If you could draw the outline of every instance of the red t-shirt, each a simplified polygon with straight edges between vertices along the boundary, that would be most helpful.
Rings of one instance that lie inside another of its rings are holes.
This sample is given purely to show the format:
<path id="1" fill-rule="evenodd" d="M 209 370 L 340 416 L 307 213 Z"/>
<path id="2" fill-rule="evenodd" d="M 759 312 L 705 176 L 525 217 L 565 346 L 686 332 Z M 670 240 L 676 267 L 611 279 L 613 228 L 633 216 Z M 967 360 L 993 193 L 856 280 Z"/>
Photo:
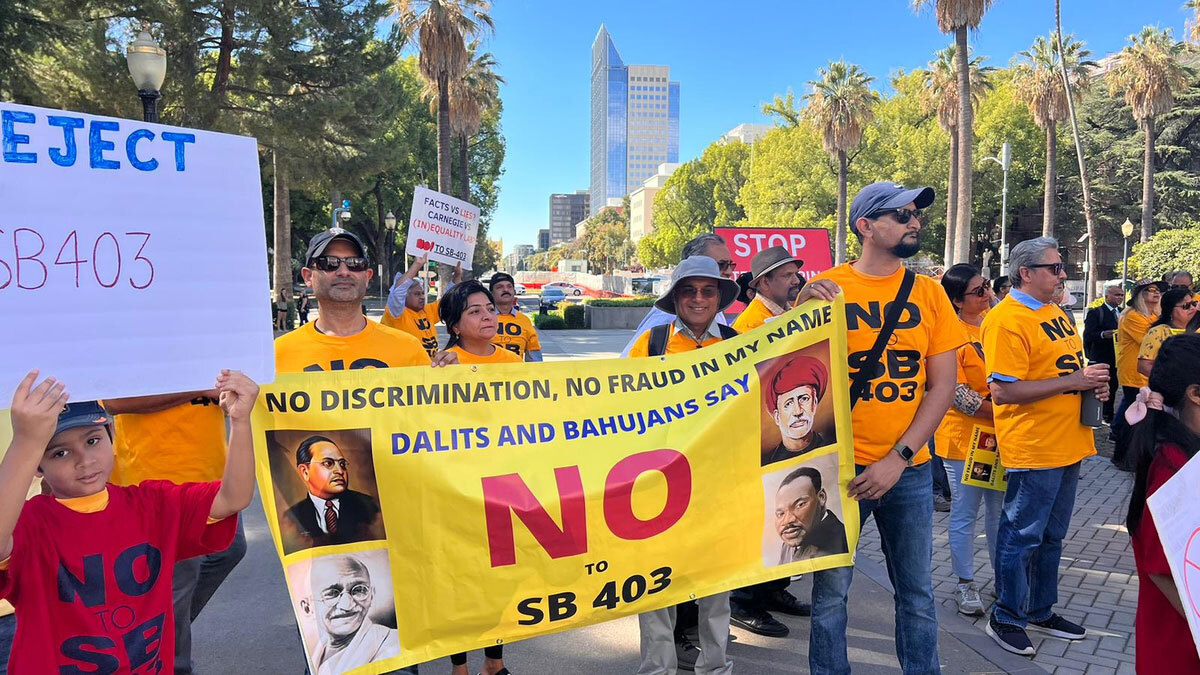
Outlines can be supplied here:
<path id="1" fill-rule="evenodd" d="M 1139 581 L 1139 595 L 1136 613 L 1136 668 L 1138 673 L 1170 673 L 1174 675 L 1200 674 L 1200 661 L 1186 618 L 1177 611 L 1150 578 L 1151 574 L 1171 576 L 1169 564 L 1162 547 L 1152 515 L 1147 505 L 1144 509 L 1139 526 L 1132 540 Z M 1188 458 L 1182 449 L 1174 444 L 1164 443 L 1159 446 L 1149 470 L 1147 484 L 1147 498 L 1184 466 Z"/>
<path id="2" fill-rule="evenodd" d="M 0 596 L 9 600 L 16 608 L 17 626 L 8 672 L 27 674 L 74 672 L 153 674 L 172 672 L 174 658 L 174 622 L 172 608 L 172 574 L 175 561 L 227 549 L 235 533 L 236 516 L 208 526 L 207 519 L 220 482 L 178 485 L 165 481 L 147 481 L 137 486 L 121 487 L 108 484 L 109 504 L 96 513 L 77 513 L 45 494 L 26 502 L 15 528 L 8 568 L 0 572 Z"/>

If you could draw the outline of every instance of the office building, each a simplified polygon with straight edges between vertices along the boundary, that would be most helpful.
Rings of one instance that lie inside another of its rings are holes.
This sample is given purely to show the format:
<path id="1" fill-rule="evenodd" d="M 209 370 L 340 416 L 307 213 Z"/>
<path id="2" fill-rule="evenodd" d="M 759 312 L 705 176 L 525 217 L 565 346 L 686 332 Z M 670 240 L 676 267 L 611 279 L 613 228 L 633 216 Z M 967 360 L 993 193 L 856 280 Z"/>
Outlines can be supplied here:
<path id="1" fill-rule="evenodd" d="M 679 83 L 670 81 L 669 66 L 625 65 L 605 27 L 601 26 L 592 46 L 591 101 L 591 156 L 590 215 L 607 206 L 618 206 L 631 190 L 653 175 L 660 164 L 679 162 Z"/>
<path id="2" fill-rule="evenodd" d="M 587 218 L 589 214 L 589 208 L 590 196 L 588 191 L 582 190 L 573 193 L 557 193 L 550 196 L 549 248 L 574 239 L 575 224 Z"/>
<path id="3" fill-rule="evenodd" d="M 665 163 L 659 165 L 655 174 L 643 181 L 642 185 L 630 194 L 630 211 L 629 215 L 630 237 L 634 244 L 653 231 L 653 206 L 655 197 L 671 175 L 681 165 L 677 163 Z"/>
<path id="4" fill-rule="evenodd" d="M 536 251 L 544 251 L 550 248 L 550 229 L 538 229 L 537 242 Z"/>
<path id="5" fill-rule="evenodd" d="M 726 143 L 735 141 L 739 141 L 748 144 L 755 142 L 765 136 L 772 126 L 768 124 L 744 123 L 735 127 L 722 136 L 721 141 Z"/>

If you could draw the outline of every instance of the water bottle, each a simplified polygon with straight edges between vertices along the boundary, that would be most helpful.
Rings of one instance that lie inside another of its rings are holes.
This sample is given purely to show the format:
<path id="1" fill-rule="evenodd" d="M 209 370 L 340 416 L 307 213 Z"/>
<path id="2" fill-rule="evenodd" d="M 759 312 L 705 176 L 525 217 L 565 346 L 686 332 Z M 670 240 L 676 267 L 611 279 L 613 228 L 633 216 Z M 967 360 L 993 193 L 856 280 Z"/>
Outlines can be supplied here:
<path id="1" fill-rule="evenodd" d="M 1102 424 L 1103 414 L 1102 403 L 1097 397 L 1094 389 L 1088 389 L 1081 392 L 1081 403 L 1080 420 L 1082 425 L 1094 428 L 1099 428 Z"/>

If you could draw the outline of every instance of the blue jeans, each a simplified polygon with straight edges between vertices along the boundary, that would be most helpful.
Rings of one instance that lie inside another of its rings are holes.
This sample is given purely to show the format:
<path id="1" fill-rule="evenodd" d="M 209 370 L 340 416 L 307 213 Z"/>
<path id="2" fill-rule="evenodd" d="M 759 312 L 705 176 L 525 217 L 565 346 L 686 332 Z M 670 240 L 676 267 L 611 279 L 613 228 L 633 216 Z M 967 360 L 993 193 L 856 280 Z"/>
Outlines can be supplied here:
<path id="1" fill-rule="evenodd" d="M 173 571 L 173 602 L 174 606 L 176 651 L 174 669 L 175 675 L 185 675 L 193 672 L 192 655 L 192 623 L 198 616 L 216 591 L 244 556 L 246 552 L 247 544 L 241 517 L 237 516 L 238 520 L 234 538 L 226 550 L 177 562 Z"/>
<path id="2" fill-rule="evenodd" d="M 13 639 L 15 636 L 16 620 L 15 613 L 0 617 L 0 675 L 6 675 L 8 671 L 7 666 L 12 646 Z"/>
<path id="3" fill-rule="evenodd" d="M 944 463 L 952 494 L 948 530 L 953 572 L 961 579 L 973 580 L 974 576 L 974 554 L 975 526 L 981 501 L 985 507 L 984 527 L 992 568 L 996 569 L 996 549 L 997 531 L 1005 492 L 961 483 L 966 460 L 944 459 Z"/>
<path id="4" fill-rule="evenodd" d="M 1012 472 L 1008 473 L 1008 484 L 998 530 L 996 549 L 997 601 L 993 615 L 998 622 L 1023 627 L 1030 621 L 1040 622 L 1049 618 L 1057 601 L 1057 585 L 1063 538 L 1067 534 L 1073 509 L 1080 469 L 1079 462 L 1066 467 Z"/>
<path id="5" fill-rule="evenodd" d="M 874 515 L 890 579 L 895 590 L 895 640 L 899 662 L 905 674 L 940 673 L 937 649 L 938 626 L 931 579 L 932 535 L 932 502 L 930 466 L 926 464 L 905 469 L 897 483 L 878 500 L 863 499 L 859 502 L 860 526 L 869 516 Z M 810 670 L 813 675 L 837 674 L 843 675 L 851 672 L 847 654 L 847 598 L 853 575 L 852 566 L 814 572 L 813 577 L 811 631 L 809 654 Z M 855 473 L 861 473 L 866 467 L 857 465 Z"/>

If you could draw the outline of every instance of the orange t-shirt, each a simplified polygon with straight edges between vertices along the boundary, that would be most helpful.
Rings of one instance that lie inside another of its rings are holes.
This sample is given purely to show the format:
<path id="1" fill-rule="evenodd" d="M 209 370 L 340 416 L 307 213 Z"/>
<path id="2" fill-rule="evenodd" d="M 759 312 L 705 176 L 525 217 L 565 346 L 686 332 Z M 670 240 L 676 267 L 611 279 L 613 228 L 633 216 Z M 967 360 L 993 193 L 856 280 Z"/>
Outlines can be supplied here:
<path id="1" fill-rule="evenodd" d="M 402 331 L 416 337 L 430 357 L 434 356 L 439 350 L 436 326 L 440 319 L 438 313 L 439 300 L 427 304 L 420 312 L 405 308 L 399 317 L 395 317 L 386 309 L 380 321 L 382 325 Z"/>
<path id="2" fill-rule="evenodd" d="M 346 337 L 331 336 L 318 332 L 314 321 L 279 337 L 274 341 L 277 373 L 398 367 L 430 365 L 430 358 L 416 338 L 411 335 L 368 320 L 364 329 L 355 335 Z"/>
<path id="3" fill-rule="evenodd" d="M 225 416 L 217 401 L 209 398 L 198 398 L 189 402 L 156 412 L 143 414 L 122 414 L 113 416 L 115 462 L 110 482 L 122 486 L 137 485 L 146 480 L 166 480 L 177 483 L 219 481 L 223 475 L 227 451 Z"/>
<path id="4" fill-rule="evenodd" d="M 706 334 L 701 344 L 697 344 L 695 340 L 677 331 L 673 322 L 668 329 L 670 333 L 666 344 L 664 354 L 671 354 L 691 351 L 720 342 L 721 338 Z M 641 334 L 630 349 L 628 356 L 632 358 L 649 356 L 649 343 L 652 330 L 647 330 Z"/>
<path id="5" fill-rule="evenodd" d="M 746 332 L 763 325 L 776 316 L 762 301 L 757 295 L 736 319 L 732 326 L 736 330 L 740 333 Z"/>
<path id="6" fill-rule="evenodd" d="M 455 345 L 448 350 L 458 354 L 460 364 L 516 363 L 524 362 L 521 356 L 500 346 L 494 345 L 493 353 L 489 356 L 481 356 L 467 351 L 459 345 Z"/>
<path id="7" fill-rule="evenodd" d="M 1157 318 L 1157 315 L 1148 316 L 1130 307 L 1122 315 L 1120 319 L 1117 337 L 1117 365 L 1118 381 L 1121 386 L 1138 387 L 1148 386 L 1148 378 L 1137 371 L 1137 360 L 1142 341 L 1148 329 Z"/>
<path id="8" fill-rule="evenodd" d="M 865 397 L 854 406 L 852 413 L 855 461 L 859 465 L 868 465 L 886 457 L 912 422 L 926 390 L 926 358 L 955 350 L 968 341 L 950 301 L 940 284 L 929 277 L 917 275 L 907 306 L 880 360 L 883 373 L 869 381 Z M 857 372 L 861 361 L 871 349 L 882 326 L 886 307 L 896 297 L 904 272 L 903 267 L 885 278 L 863 274 L 846 263 L 816 275 L 812 280 L 827 279 L 838 284 L 845 297 L 849 370 L 852 375 Z M 923 463 L 929 460 L 928 446 L 922 445 L 913 457 L 914 463 Z"/>
<path id="9" fill-rule="evenodd" d="M 540 351 L 541 347 L 537 332 L 529 317 L 518 310 L 511 314 L 497 313 L 498 322 L 497 333 L 493 340 L 493 344 L 512 352 L 524 359 L 527 351 Z"/>
<path id="10" fill-rule="evenodd" d="M 952 406 L 935 432 L 935 453 L 944 459 L 965 460 L 969 452 L 974 427 L 978 425 L 990 432 L 995 432 L 988 420 L 966 415 Z M 967 344 L 957 350 L 957 383 L 965 384 L 978 394 L 985 396 L 989 393 L 980 326 L 961 322 L 969 340 Z"/>
<path id="11" fill-rule="evenodd" d="M 985 319 L 981 330 L 988 373 L 1029 381 L 1045 380 L 1069 375 L 1083 367 L 1085 361 L 1081 336 L 1060 308 L 1049 303 L 1034 311 L 1009 294 Z M 1096 453 L 1092 429 L 1080 423 L 1081 397 L 1079 392 L 1067 392 L 1027 403 L 994 406 L 994 417 L 1001 462 L 1006 469 L 1038 469 L 1066 467 Z"/>

